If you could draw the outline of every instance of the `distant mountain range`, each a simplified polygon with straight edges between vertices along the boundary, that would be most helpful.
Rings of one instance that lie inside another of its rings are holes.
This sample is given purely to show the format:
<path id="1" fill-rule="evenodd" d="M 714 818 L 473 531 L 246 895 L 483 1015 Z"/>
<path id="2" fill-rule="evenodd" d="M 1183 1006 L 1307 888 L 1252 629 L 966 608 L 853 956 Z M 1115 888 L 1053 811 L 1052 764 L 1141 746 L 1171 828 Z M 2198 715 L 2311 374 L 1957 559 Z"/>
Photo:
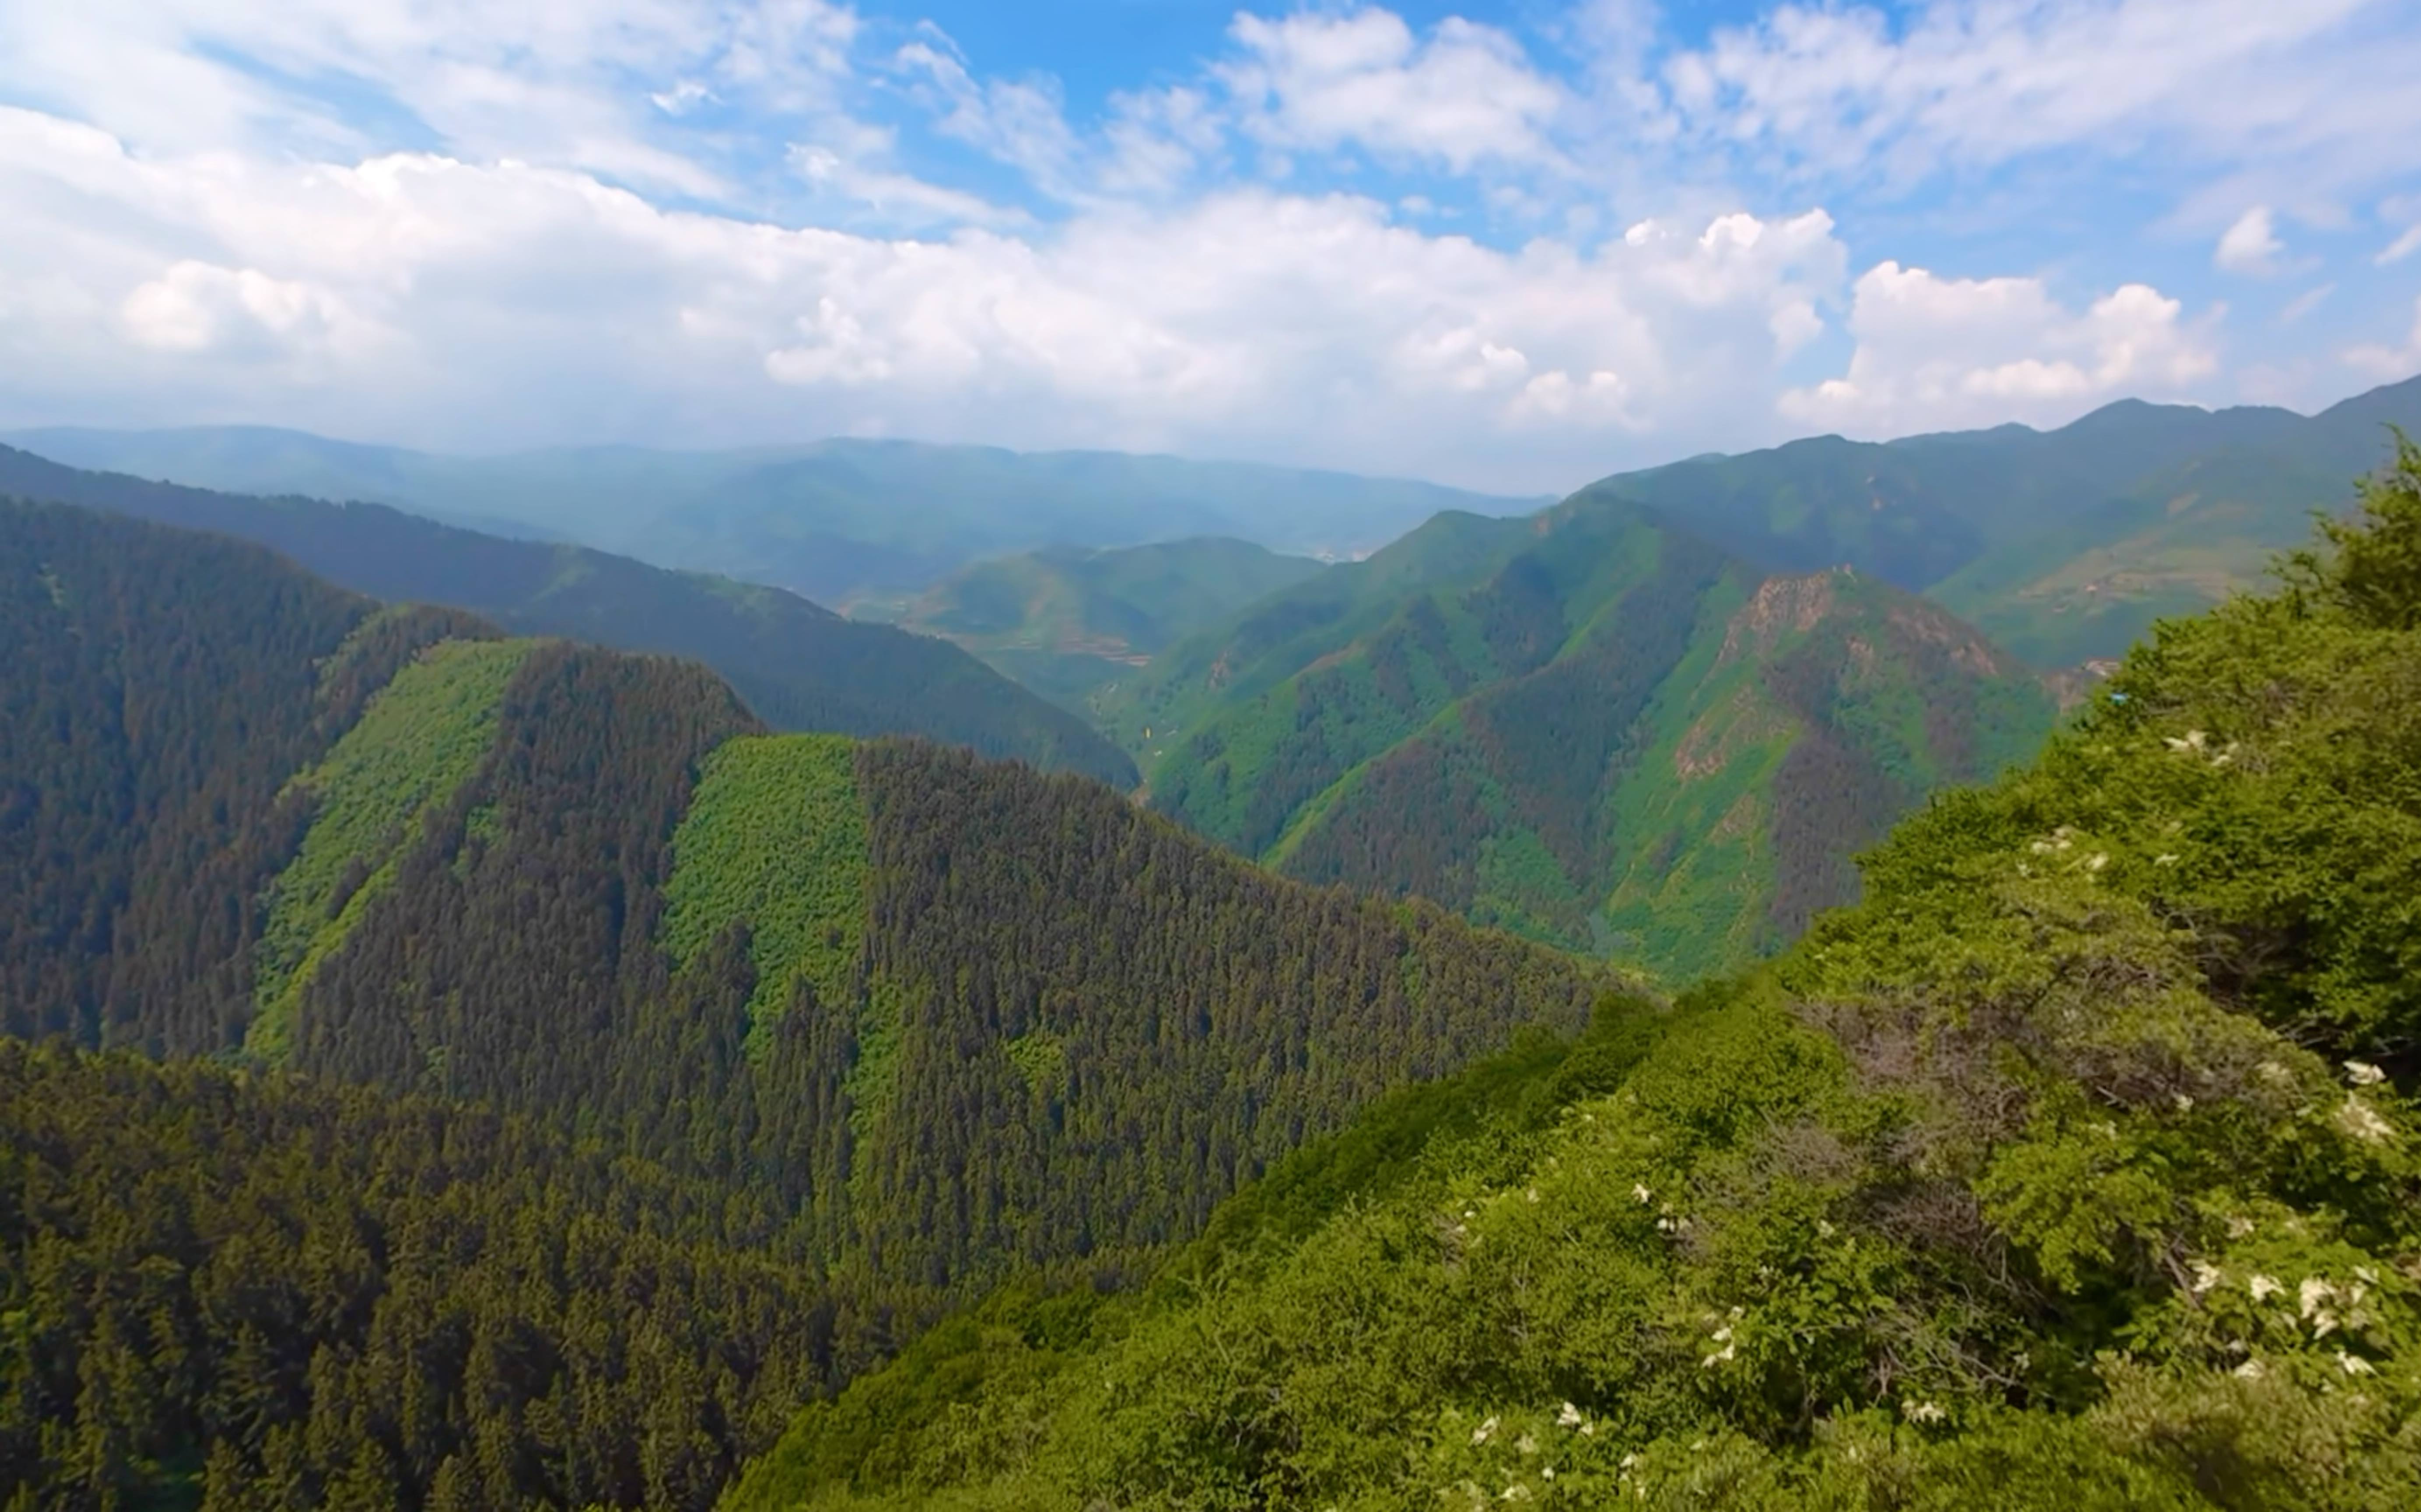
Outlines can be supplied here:
<path id="1" fill-rule="evenodd" d="M 2018 426 L 1870 444 L 1823 437 L 1739 456 L 1704 458 L 1600 480 L 1582 494 L 1648 505 L 1696 535 L 1782 571 L 1846 565 L 1941 602 L 2016 654 L 2045 667 L 2118 656 L 2160 616 L 2201 611 L 2234 588 L 2256 585 L 2273 553 L 2305 541 L 2312 510 L 2343 511 L 2353 500 L 2352 481 L 2388 460 L 2390 425 L 2421 429 L 2421 378 L 2374 390 L 2308 417 L 2277 408 L 2199 409 L 2124 400 L 2048 433 Z"/>
<path id="2" fill-rule="evenodd" d="M 694 453 L 598 445 L 471 459 L 343 442 L 279 429 L 230 427 L 144 431 L 55 429 L 0 434 L 0 440 L 66 464 L 240 492 L 381 502 L 487 531 L 573 540 L 665 566 L 713 571 L 787 588 L 830 605 L 880 590 L 918 591 L 977 559 L 1057 545 L 1115 547 L 1208 536 L 1233 536 L 1288 554 L 1343 556 L 1372 551 L 1444 509 L 1516 514 L 1547 500 L 1494 497 L 1429 484 L 1288 468 L 1102 452 L 1020 453 L 991 447 L 839 439 L 795 446 Z"/>
<path id="3" fill-rule="evenodd" d="M 1132 762 L 1082 721 L 1006 679 L 952 645 L 882 626 L 853 623 L 786 591 L 704 574 L 673 571 L 583 547 L 501 538 L 443 524 L 382 506 L 227 494 L 65 467 L 22 451 L 0 447 L 0 496 L 74 504 L 262 542 L 342 586 L 386 600 L 466 609 L 517 633 L 567 636 L 618 648 L 691 657 L 712 666 L 775 728 L 864 735 L 915 734 L 1047 768 L 1074 771 L 1125 787 L 1135 781 Z"/>
<path id="4" fill-rule="evenodd" d="M 1850 857 L 1933 789 L 1980 780 L 2033 754 L 2090 662 L 2119 656 L 2158 616 L 2195 612 L 2258 581 L 2274 554 L 2307 538 L 2310 513 L 2349 505 L 2355 481 L 2388 457 L 2391 424 L 2421 427 L 2421 380 L 2371 392 L 2311 418 L 2274 409 L 2202 410 L 2121 402 L 2050 433 L 2017 427 L 1877 444 L 1827 438 L 1608 477 L 1526 519 L 1444 514 L 1382 552 L 1286 587 L 1098 684 L 1086 708 L 1144 768 L 1153 806 L 1294 877 L 1419 894 L 1524 932 L 1693 975 L 1764 955 L 1856 890 Z"/>
<path id="5" fill-rule="evenodd" d="M 772 685 L 802 675 L 788 651 L 636 633 L 631 601 L 678 582 L 688 598 L 745 599 L 746 590 L 663 574 L 560 545 L 488 542 L 523 565 L 509 593 L 441 592 L 461 571 L 400 580 L 339 553 L 303 560 L 367 592 L 464 604 L 508 625 L 707 657 L 779 725 L 921 731 L 1126 783 L 1132 770 L 1070 717 L 1088 719 L 1139 764 L 1152 806 L 1292 876 L 1434 897 L 1480 920 L 1684 975 L 1756 958 L 1855 891 L 1849 856 L 1940 786 L 1981 780 L 2037 748 L 2086 662 L 2116 657 L 2159 616 L 2195 611 L 2245 586 L 2386 455 L 2389 425 L 2421 426 L 2421 380 L 2377 390 L 2317 414 L 2118 403 L 2048 433 L 2015 426 L 1872 444 L 1825 437 L 1608 477 L 1538 513 L 1425 486 L 1160 459 L 845 442 L 775 451 L 688 455 L 607 447 L 470 461 L 272 431 L 41 432 L 32 444 L 146 472 L 402 499 L 418 508 L 631 541 L 642 553 L 857 596 L 855 614 L 948 638 L 1057 707 L 1046 711 L 929 667 L 841 679 L 873 703 L 947 684 L 917 708 L 787 717 Z M 1416 516 L 1427 521 L 1366 559 L 1326 568 L 1268 550 L 1382 538 Z M 403 529 L 399 514 L 313 514 Z"/>
<path id="6" fill-rule="evenodd" d="M 1100 550 L 1062 546 L 975 563 L 912 599 L 861 602 L 851 613 L 953 640 L 1004 673 L 1075 712 L 1093 718 L 1096 694 L 1106 685 L 1135 675 L 1156 654 L 1183 636 L 1217 624 L 1258 600 L 1320 573 L 1325 565 L 1311 558 L 1276 554 L 1249 542 L 1221 538 L 1199 538 L 1145 546 Z"/>

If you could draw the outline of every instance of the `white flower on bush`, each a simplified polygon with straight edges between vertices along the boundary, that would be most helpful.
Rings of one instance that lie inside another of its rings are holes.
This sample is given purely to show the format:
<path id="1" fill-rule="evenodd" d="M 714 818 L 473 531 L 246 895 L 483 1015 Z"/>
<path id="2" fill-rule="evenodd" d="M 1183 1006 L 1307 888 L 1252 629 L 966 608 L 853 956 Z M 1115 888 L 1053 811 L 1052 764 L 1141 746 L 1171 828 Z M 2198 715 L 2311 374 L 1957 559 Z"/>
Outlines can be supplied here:
<path id="1" fill-rule="evenodd" d="M 1945 1410 L 1936 1403 L 1929 1400 L 1908 1405 L 1904 1410 L 1904 1415 L 1910 1422 L 1921 1424 L 1937 1424 L 1946 1420 L 1948 1414 Z"/>
<path id="2" fill-rule="evenodd" d="M 2248 1278 L 2247 1286 L 2250 1296 L 2257 1303 L 2283 1291 L 2283 1286 L 2273 1278 L 2262 1273 L 2255 1273 Z"/>
<path id="3" fill-rule="evenodd" d="M 2379 1084 L 2386 1079 L 2386 1073 L 2379 1067 L 2373 1064 L 2349 1059 L 2343 1065 L 2349 1083 L 2355 1087 L 2366 1087 Z"/>
<path id="4" fill-rule="evenodd" d="M 2394 1135 L 2393 1126 L 2355 1095 L 2349 1093 L 2345 1102 L 2336 1113 L 2335 1121 L 2346 1133 L 2366 1143 L 2376 1144 L 2387 1141 Z"/>
<path id="5" fill-rule="evenodd" d="M 2349 1376 L 2365 1376 L 2376 1374 L 2374 1368 L 2367 1360 L 2339 1349 L 2335 1358 L 2342 1371 Z"/>
<path id="6" fill-rule="evenodd" d="M 2194 1278 L 2190 1289 L 2195 1295 L 2202 1295 L 2213 1289 L 2225 1277 L 2221 1270 L 2206 1261 L 2196 1260 L 2191 1264 Z"/>
<path id="7" fill-rule="evenodd" d="M 1564 1401 L 1560 1406 L 1556 1421 L 1559 1426 L 1569 1428 L 1580 1426 L 1585 1421 L 1584 1416 L 1574 1403 Z"/>
<path id="8" fill-rule="evenodd" d="M 1471 1441 L 1474 1446 L 1484 1444 L 1493 1436 L 1499 1426 L 1499 1419 L 1492 1415 L 1474 1430 Z"/>

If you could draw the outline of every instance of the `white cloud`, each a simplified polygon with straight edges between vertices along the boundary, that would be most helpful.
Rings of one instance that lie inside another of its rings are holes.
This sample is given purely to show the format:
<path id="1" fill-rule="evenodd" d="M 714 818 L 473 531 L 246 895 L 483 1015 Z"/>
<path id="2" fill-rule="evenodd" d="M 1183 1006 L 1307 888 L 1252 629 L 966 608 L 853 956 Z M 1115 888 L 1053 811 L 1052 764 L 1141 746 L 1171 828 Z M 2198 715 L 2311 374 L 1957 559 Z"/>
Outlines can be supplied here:
<path id="1" fill-rule="evenodd" d="M 132 420 L 251 418 L 469 446 L 601 436 L 699 444 L 865 429 L 1021 444 L 1158 446 L 1440 474 L 1525 490 L 1590 476 L 1610 442 L 1635 432 L 1740 444 L 1767 438 L 1757 395 L 1843 287 L 1846 253 L 1823 214 L 1648 225 L 1596 251 L 1547 240 L 1510 252 L 1405 226 L 1374 199 L 1238 191 L 1161 211 L 1102 208 L 1047 231 L 963 230 L 945 240 L 887 239 L 667 210 L 573 171 L 394 154 L 351 165 L 132 155 L 103 132 L 0 109 L 0 201 L 26 212 L 0 247 L 0 289 L 47 289 L 42 301 L 0 297 L 0 348 L 44 354 L 0 378 L 0 408 L 22 419 L 70 418 L 87 395 L 141 395 Z"/>
<path id="2" fill-rule="evenodd" d="M 372 148 L 357 117 L 366 99 L 471 160 L 513 160 L 576 167 L 680 195 L 717 196 L 730 187 L 717 167 L 655 138 L 656 118 L 688 115 L 707 101 L 742 101 L 770 117 L 811 118 L 835 113 L 860 22 L 849 7 L 818 0 L 734 5 L 719 0 L 586 0 L 497 6 L 472 0 L 92 0 L 73 7 L 22 3 L 0 6 L 0 87 L 107 130 L 138 150 L 245 149 L 282 156 L 301 145 L 337 157 Z"/>
<path id="3" fill-rule="evenodd" d="M 549 0 L 501 8 L 462 0 L 0 0 L 0 422 L 267 420 L 459 446 L 618 438 L 706 444 L 877 430 L 1023 444 L 1144 445 L 1433 474 L 1506 488 L 1545 487 L 1697 448 L 1764 444 L 1804 423 L 1868 433 L 2069 415 L 2116 395 L 2215 392 L 2209 269 L 2281 271 L 2280 224 L 2316 258 L 2356 202 L 2390 231 L 2412 218 L 2390 195 L 2421 169 L 2421 27 L 2397 27 L 2417 0 L 1931 0 L 1788 4 L 1678 49 L 1656 0 L 1579 0 L 1529 37 L 1460 19 L 1422 25 L 1364 3 L 1239 12 L 1205 59 L 1089 104 L 1048 76 L 988 77 L 936 28 L 867 20 L 841 0 Z M 2178 188 L 2163 239 L 2112 221 L 2091 195 L 2119 159 Z M 1926 260 L 1977 267 L 2059 266 L 2105 296 L 2059 300 L 2036 278 L 1948 279 L 1908 266 L 1912 223 L 1927 228 Z M 2401 363 L 2398 351 L 2302 334 L 2301 361 L 2338 374 Z M 2104 241 L 2044 246 L 2062 224 L 1991 197 L 2009 191 L 2109 228 Z M 1945 213 L 1886 201 L 1936 179 L 1980 190 Z M 2276 345 L 2309 307 L 2316 291 L 2250 335 Z M 1848 220 L 1868 272 L 1851 293 L 1846 236 L 1820 204 Z M 2384 265 L 2421 246 L 2414 231 L 2376 255 Z M 1847 357 L 1824 344 L 1846 306 Z"/>
<path id="4" fill-rule="evenodd" d="M 2400 348 L 2377 343 L 2358 345 L 2348 349 L 2340 354 L 2346 365 L 2367 377 L 2381 382 L 2396 382 L 2421 372 L 2421 300 L 2415 300 L 2413 327 Z"/>
<path id="5" fill-rule="evenodd" d="M 2279 256 L 2285 250 L 2274 230 L 2273 212 L 2267 206 L 2254 206 L 2236 220 L 2219 239 L 2213 254 L 2213 265 L 2226 272 L 2265 276 L 2278 271 Z"/>
<path id="6" fill-rule="evenodd" d="M 2262 179 L 2278 194 L 2326 195 L 2382 180 L 2421 166 L 2421 96 L 2409 84 L 2421 58 L 2421 35 L 2402 0 L 1926 0 L 1898 23 L 1877 7 L 1784 5 L 1665 61 L 1662 80 L 1702 140 L 1742 148 L 1776 170 L 1906 183 L 2049 150 L 2082 148 L 2102 162 L 2158 145 Z"/>
<path id="7" fill-rule="evenodd" d="M 252 268 L 231 269 L 183 259 L 127 294 L 118 312 L 127 335 L 135 345 L 162 352 L 350 357 L 365 354 L 388 338 L 328 289 L 305 282 L 275 278 Z"/>
<path id="8" fill-rule="evenodd" d="M 2310 288 L 2297 296 L 2282 308 L 2276 318 L 2276 323 L 2282 326 L 2292 325 L 2302 320 L 2323 303 L 2335 292 L 2336 286 L 2334 282 L 2325 282 Z"/>
<path id="9" fill-rule="evenodd" d="M 2375 257 L 2376 265 L 2383 267 L 2398 262 L 2417 250 L 2421 250 L 2421 223 L 2408 227 Z"/>
<path id="10" fill-rule="evenodd" d="M 1326 151 L 1351 145 L 1383 157 L 1442 163 L 1459 174 L 1483 163 L 1549 167 L 1561 163 L 1549 131 L 1565 100 L 1561 86 L 1531 66 L 1517 42 L 1501 31 L 1449 17 L 1423 40 L 1393 11 L 1367 8 L 1339 15 L 1303 11 L 1275 21 L 1240 12 L 1230 31 L 1244 55 L 1219 70 L 1252 136 L 1274 148 Z"/>
<path id="11" fill-rule="evenodd" d="M 1784 394 L 1780 411 L 1792 420 L 1868 437 L 1992 424 L 2016 419 L 2056 424 L 2119 396 L 2174 396 L 2189 392 L 2218 367 L 2206 330 L 2181 320 L 2182 304 L 2144 285 L 2123 285 L 2079 313 L 2063 306 L 2035 278 L 1951 279 L 1886 260 L 1858 278 L 1848 326 L 1857 344 L 1844 376 Z"/>

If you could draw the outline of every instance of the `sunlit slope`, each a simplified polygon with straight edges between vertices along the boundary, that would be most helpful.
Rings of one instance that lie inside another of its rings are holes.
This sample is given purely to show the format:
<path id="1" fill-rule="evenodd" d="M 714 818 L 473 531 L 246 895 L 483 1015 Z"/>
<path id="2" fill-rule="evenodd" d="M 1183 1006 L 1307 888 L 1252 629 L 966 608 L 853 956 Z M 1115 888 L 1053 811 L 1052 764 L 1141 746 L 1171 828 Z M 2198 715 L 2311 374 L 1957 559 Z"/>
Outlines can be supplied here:
<path id="1" fill-rule="evenodd" d="M 798 1422 L 724 1504 L 733 1512 L 853 1508 L 1665 1506 L 1671 1508 L 2404 1508 L 2421 1483 L 2421 1300 L 2413 1087 L 2421 1068 L 2421 952 L 2410 880 L 2421 864 L 2421 450 L 2366 515 L 2266 596 L 2160 627 L 2034 763 L 1906 820 L 1867 862 L 1867 901 L 1827 919 L 1771 969 L 1691 990 L 1662 1014 L 1611 1011 L 1574 1041 L 1539 1043 L 1373 1110 L 1226 1204 L 1198 1243 L 1118 1297 L 1038 1272 Z"/>
<path id="2" fill-rule="evenodd" d="M 1380 556 L 1261 603 L 1236 623 L 1168 653 L 1136 701 L 1175 725 L 1148 776 L 1151 803 L 1211 837 L 1302 879 L 1429 896 L 1486 922 L 1683 975 L 1744 960 L 1795 935 L 1815 909 L 1851 900 L 1856 884 L 1847 858 L 1932 789 L 1989 776 L 2033 751 L 2051 727 L 2056 705 L 2043 679 L 1938 608 L 1854 571 L 1772 576 L 1634 507 L 1579 498 L 1523 523 L 1443 520 Z"/>

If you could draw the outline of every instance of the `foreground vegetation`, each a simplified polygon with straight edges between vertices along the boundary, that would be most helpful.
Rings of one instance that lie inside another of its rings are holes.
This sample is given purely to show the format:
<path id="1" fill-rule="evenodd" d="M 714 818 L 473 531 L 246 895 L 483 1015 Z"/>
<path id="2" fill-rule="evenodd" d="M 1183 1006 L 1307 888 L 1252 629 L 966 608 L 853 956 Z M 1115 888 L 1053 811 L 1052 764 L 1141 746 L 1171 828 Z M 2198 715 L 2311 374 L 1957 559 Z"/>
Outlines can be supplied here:
<path id="1" fill-rule="evenodd" d="M 1145 1290 L 1107 1300 L 1038 1276 L 802 1418 L 728 1502 L 733 1507 L 1355 1507 L 1648 1504 L 1679 1507 L 2406 1507 L 2421 1501 L 2421 1194 L 2410 1088 L 2421 1068 L 2421 451 L 2408 445 L 2355 519 L 2286 563 L 2276 591 L 2160 628 L 2038 763 L 1991 787 L 1938 801 L 1867 861 L 1867 896 L 1768 970 L 1695 990 L 1663 1014 L 1611 1013 L 1573 1048 L 1536 1047 L 1373 1114 L 1234 1200 Z"/>

